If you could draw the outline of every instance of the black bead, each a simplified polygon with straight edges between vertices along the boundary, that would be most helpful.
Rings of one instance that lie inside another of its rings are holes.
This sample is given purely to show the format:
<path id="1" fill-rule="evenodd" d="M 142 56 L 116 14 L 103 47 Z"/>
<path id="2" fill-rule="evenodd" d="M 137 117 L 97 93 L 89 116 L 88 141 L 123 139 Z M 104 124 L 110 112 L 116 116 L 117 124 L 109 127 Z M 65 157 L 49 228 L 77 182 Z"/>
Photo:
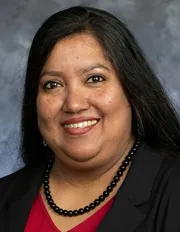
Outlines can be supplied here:
<path id="1" fill-rule="evenodd" d="M 102 194 L 100 197 L 99 195 L 99 201 L 102 202 L 103 202 L 105 198 Z"/>
<path id="2" fill-rule="evenodd" d="M 78 211 L 78 213 L 82 215 L 84 213 L 84 209 L 80 208 Z"/>
<path id="3" fill-rule="evenodd" d="M 49 185 L 45 185 L 43 186 L 44 190 L 49 190 Z"/>
<path id="4" fill-rule="evenodd" d="M 45 186 L 49 186 L 49 180 L 47 179 L 48 180 L 44 180 L 43 183 Z"/>
<path id="5" fill-rule="evenodd" d="M 63 215 L 66 216 L 68 215 L 68 211 L 67 210 L 63 210 Z"/>
<path id="6" fill-rule="evenodd" d="M 63 215 L 63 209 L 59 208 L 58 213 L 58 214 Z"/>
<path id="7" fill-rule="evenodd" d="M 108 192 L 110 193 L 113 189 L 113 187 L 112 186 L 108 186 L 107 189 Z"/>
<path id="8" fill-rule="evenodd" d="M 91 211 L 90 210 L 90 209 L 87 205 L 85 208 L 84 206 L 84 211 L 87 212 Z"/>
<path id="9" fill-rule="evenodd" d="M 52 165 L 53 164 L 48 164 L 47 167 L 47 169 L 51 169 Z"/>
<path id="10" fill-rule="evenodd" d="M 124 160 L 123 163 L 123 165 L 127 167 L 129 165 L 129 161 L 128 160 Z"/>
<path id="11" fill-rule="evenodd" d="M 105 197 L 109 196 L 109 192 L 108 191 L 104 191 L 103 194 L 104 198 Z"/>
<path id="12" fill-rule="evenodd" d="M 51 198 L 49 199 L 46 198 L 49 204 L 50 205 L 54 203 L 52 199 Z"/>
<path id="13" fill-rule="evenodd" d="M 120 171 L 124 172 L 126 170 L 126 166 L 122 165 L 121 164 Z"/>
<path id="14" fill-rule="evenodd" d="M 123 172 L 119 170 L 117 173 L 117 176 L 121 177 L 123 174 Z"/>
<path id="15" fill-rule="evenodd" d="M 73 210 L 73 215 L 75 216 L 79 215 L 79 214 L 78 210 Z"/>
<path id="16" fill-rule="evenodd" d="M 52 198 L 50 195 L 46 195 L 46 198 L 48 201 L 53 199 Z"/>
<path id="17" fill-rule="evenodd" d="M 100 204 L 100 202 L 97 198 L 94 202 L 94 203 L 96 206 Z"/>
<path id="18" fill-rule="evenodd" d="M 93 203 L 92 202 L 89 206 L 90 209 L 94 209 L 95 208 L 95 204 Z"/>
<path id="19" fill-rule="evenodd" d="M 116 182 L 118 182 L 120 179 L 121 178 L 117 175 L 116 175 L 113 180 Z"/>
<path id="20" fill-rule="evenodd" d="M 50 164 L 55 160 L 51 159 L 49 160 L 49 164 Z"/>
<path id="21" fill-rule="evenodd" d="M 45 196 L 46 194 L 50 194 L 50 191 L 46 189 L 44 191 Z"/>
<path id="22" fill-rule="evenodd" d="M 111 181 L 110 186 L 115 187 L 117 184 L 115 181 Z"/>
<path id="23" fill-rule="evenodd" d="M 56 205 L 53 203 L 51 203 L 50 206 L 52 209 L 55 209 Z"/>
<path id="24" fill-rule="evenodd" d="M 69 217 L 73 216 L 73 211 L 71 210 L 68 211 L 68 216 L 71 216 Z"/>
<path id="25" fill-rule="evenodd" d="M 47 174 L 44 175 L 44 180 L 47 180 L 49 183 L 49 175 Z"/>
<path id="26" fill-rule="evenodd" d="M 50 170 L 49 169 L 45 169 L 47 170 L 45 171 L 48 176 L 50 174 Z"/>
<path id="27" fill-rule="evenodd" d="M 57 206 L 54 208 L 55 212 L 57 212 L 57 214 L 60 208 Z"/>
<path id="28" fill-rule="evenodd" d="M 132 157 L 128 155 L 125 159 L 125 160 L 130 161 L 132 160 Z"/>

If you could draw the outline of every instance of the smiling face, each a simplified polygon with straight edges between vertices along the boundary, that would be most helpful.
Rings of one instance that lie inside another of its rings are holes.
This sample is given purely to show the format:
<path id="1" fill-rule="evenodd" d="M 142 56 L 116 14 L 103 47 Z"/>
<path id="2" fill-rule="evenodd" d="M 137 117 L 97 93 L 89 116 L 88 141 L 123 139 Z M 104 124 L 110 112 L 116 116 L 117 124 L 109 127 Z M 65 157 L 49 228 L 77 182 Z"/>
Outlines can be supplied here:
<path id="1" fill-rule="evenodd" d="M 56 44 L 43 68 L 39 84 L 37 100 L 37 108 L 38 126 L 43 137 L 58 159 L 65 164 L 72 165 L 92 165 L 96 166 L 117 161 L 130 142 L 132 142 L 131 127 L 132 118 L 130 106 L 121 85 L 117 75 L 111 63 L 105 57 L 102 49 L 98 42 L 90 35 L 85 33 L 67 37 Z"/>

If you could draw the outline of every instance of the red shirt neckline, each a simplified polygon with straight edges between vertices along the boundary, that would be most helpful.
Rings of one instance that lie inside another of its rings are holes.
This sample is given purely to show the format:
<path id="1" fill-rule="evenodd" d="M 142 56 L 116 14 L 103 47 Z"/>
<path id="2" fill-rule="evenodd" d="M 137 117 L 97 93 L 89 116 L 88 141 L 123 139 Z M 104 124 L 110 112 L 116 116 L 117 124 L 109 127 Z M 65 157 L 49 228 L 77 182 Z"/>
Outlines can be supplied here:
<path id="1" fill-rule="evenodd" d="M 98 221 L 102 220 L 107 212 L 110 208 L 113 203 L 115 197 L 113 197 L 104 205 L 92 215 L 68 231 L 69 232 L 78 232 L 82 230 L 79 230 L 79 227 L 88 226 L 85 224 L 89 224 L 90 221 Z M 42 194 L 38 193 L 39 202 L 45 214 L 48 219 L 48 222 L 55 232 L 60 232 L 59 230 L 53 222 L 46 208 L 41 195 Z M 84 231 L 86 231 L 85 229 Z"/>
<path id="2" fill-rule="evenodd" d="M 40 192 L 39 192 L 33 204 L 28 220 L 26 225 L 25 232 L 61 232 L 56 226 L 52 220 L 48 212 L 44 203 L 41 195 Z M 85 232 L 83 231 L 90 232 L 95 232 L 97 229 L 99 225 L 106 215 L 110 209 L 115 199 L 115 197 L 113 197 L 104 205 L 101 208 L 88 218 L 79 224 L 68 231 L 69 232 Z"/>

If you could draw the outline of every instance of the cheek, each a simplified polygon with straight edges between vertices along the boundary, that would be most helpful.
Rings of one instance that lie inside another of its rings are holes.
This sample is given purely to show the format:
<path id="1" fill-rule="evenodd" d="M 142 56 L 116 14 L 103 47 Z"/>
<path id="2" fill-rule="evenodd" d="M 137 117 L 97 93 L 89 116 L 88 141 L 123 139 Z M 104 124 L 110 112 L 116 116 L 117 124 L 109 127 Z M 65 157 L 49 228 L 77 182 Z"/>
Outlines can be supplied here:
<path id="1" fill-rule="evenodd" d="M 38 121 L 41 122 L 41 120 L 44 121 L 48 121 L 55 117 L 57 110 L 58 110 L 57 101 L 56 101 L 53 99 L 39 95 L 37 98 L 36 105 L 37 109 L 37 113 Z"/>
<path id="2" fill-rule="evenodd" d="M 106 111 L 109 114 L 116 112 L 118 111 L 116 110 L 121 110 L 122 112 L 122 109 L 129 108 L 130 106 L 128 101 L 124 93 L 121 88 L 117 88 L 118 87 L 114 88 L 109 88 L 105 89 L 97 94 L 96 93 L 95 99 L 99 104 L 102 110 Z"/>

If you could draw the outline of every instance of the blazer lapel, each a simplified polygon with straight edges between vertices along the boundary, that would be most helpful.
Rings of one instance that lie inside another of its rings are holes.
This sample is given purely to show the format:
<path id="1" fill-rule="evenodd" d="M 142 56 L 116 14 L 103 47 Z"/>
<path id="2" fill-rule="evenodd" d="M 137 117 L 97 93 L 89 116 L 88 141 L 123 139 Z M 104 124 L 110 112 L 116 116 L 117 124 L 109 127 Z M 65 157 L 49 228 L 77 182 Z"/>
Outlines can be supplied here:
<path id="1" fill-rule="evenodd" d="M 98 228 L 97 232 L 105 232 L 110 230 L 114 232 L 132 232 L 136 230 L 136 229 L 145 218 L 147 213 L 140 209 L 145 204 L 147 204 L 150 197 L 150 195 L 155 179 L 161 165 L 163 158 L 160 154 L 156 152 L 143 142 L 139 148 L 131 166 L 124 182 L 120 189 L 118 191 L 116 198 L 112 207 Z"/>
<path id="2" fill-rule="evenodd" d="M 12 203 L 8 211 L 9 223 L 9 228 L 8 232 L 13 232 L 14 230 L 15 227 L 16 229 L 16 231 L 23 232 L 27 221 L 28 216 L 30 212 L 32 205 L 32 199 L 34 199 L 35 193 L 33 187 L 27 194 L 21 197 L 21 199 L 19 199 Z"/>
<path id="3" fill-rule="evenodd" d="M 17 188 L 15 189 L 13 197 L 9 200 L 8 205 L 7 218 L 8 216 L 8 230 L 5 230 L 9 232 L 14 232 L 14 230 L 18 231 L 19 232 L 24 232 L 24 230 L 30 211 L 34 200 L 38 192 L 42 182 L 43 175 L 43 171 L 45 166 L 43 165 L 39 170 L 29 171 L 26 177 L 22 178 L 24 179 L 18 183 Z"/>
<path id="4" fill-rule="evenodd" d="M 97 231 L 98 232 L 107 232 L 111 231 L 116 232 L 132 232 L 144 219 L 145 215 L 144 215 L 135 207 L 133 205 L 121 191 L 119 191 L 116 197 L 116 199 L 110 211 L 105 218 L 99 227 Z"/>

